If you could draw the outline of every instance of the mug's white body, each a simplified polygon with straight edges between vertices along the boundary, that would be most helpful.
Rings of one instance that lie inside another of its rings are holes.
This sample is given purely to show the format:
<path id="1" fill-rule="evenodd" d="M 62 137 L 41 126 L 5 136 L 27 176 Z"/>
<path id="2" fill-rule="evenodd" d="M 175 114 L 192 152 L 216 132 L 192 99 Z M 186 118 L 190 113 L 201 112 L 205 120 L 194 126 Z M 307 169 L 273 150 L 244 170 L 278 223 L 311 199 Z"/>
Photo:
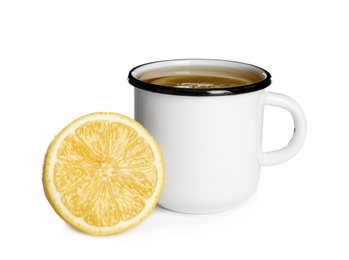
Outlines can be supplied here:
<path id="1" fill-rule="evenodd" d="M 221 211 L 231 207 L 237 202 L 251 194 L 256 189 L 259 179 L 261 165 L 260 160 L 263 111 L 264 103 L 263 99 L 266 92 L 262 90 L 245 94 L 222 96 L 183 96 L 160 94 L 135 88 L 135 118 L 152 134 L 159 144 L 163 154 L 166 172 L 166 179 L 164 188 L 158 204 L 171 210 L 190 213 L 204 213 Z"/>
<path id="2" fill-rule="evenodd" d="M 159 144 L 163 154 L 166 172 L 165 185 L 158 204 L 166 208 L 176 211 L 190 213 L 207 213 L 220 211 L 230 208 L 256 190 L 258 184 L 261 166 L 267 166 L 281 163 L 293 157 L 300 149 L 305 139 L 306 133 L 306 120 L 302 109 L 297 102 L 285 95 L 265 91 L 266 87 L 271 83 L 270 79 L 271 75 L 265 70 L 252 65 L 232 61 L 196 59 L 192 60 L 173 60 L 156 62 L 142 65 L 131 70 L 129 74 L 129 81 L 135 88 L 135 118 L 152 134 Z M 162 76 L 196 74 L 191 69 L 198 66 L 202 70 L 208 73 L 227 73 L 252 80 L 252 84 L 236 87 L 208 89 L 187 89 L 162 86 L 145 82 L 145 80 Z M 291 113 L 295 127 L 295 131 L 288 145 L 278 150 L 267 152 L 261 151 L 262 137 L 263 113 L 265 104 L 287 109 Z"/>

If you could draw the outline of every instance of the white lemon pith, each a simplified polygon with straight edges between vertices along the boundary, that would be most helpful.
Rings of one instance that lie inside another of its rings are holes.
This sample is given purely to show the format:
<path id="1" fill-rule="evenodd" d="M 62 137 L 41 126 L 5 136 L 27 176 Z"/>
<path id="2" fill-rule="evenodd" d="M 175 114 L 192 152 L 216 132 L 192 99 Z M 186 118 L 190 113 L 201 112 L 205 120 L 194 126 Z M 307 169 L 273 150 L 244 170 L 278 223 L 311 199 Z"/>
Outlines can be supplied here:
<path id="1" fill-rule="evenodd" d="M 103 235 L 117 233 L 135 226 L 147 217 L 156 205 L 163 187 L 165 174 L 161 151 L 154 138 L 137 122 L 125 116 L 115 113 L 92 113 L 79 118 L 68 125 L 57 135 L 48 148 L 45 158 L 43 170 L 43 185 L 47 199 L 55 210 L 67 223 L 84 232 L 97 235 Z"/>

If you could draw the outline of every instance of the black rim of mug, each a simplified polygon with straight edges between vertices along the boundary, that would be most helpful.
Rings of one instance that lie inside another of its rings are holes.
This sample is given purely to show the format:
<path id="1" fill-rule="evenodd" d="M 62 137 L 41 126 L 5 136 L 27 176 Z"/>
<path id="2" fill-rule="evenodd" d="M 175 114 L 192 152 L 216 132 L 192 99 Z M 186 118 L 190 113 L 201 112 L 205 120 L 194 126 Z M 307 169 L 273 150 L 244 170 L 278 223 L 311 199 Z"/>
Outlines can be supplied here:
<path id="1" fill-rule="evenodd" d="M 144 90 L 162 94 L 176 95 L 187 96 L 221 96 L 243 94 L 257 91 L 263 89 L 267 87 L 271 84 L 271 74 L 264 69 L 254 65 L 246 63 L 234 61 L 227 60 L 213 59 L 174 59 L 170 60 L 164 60 L 151 62 L 140 65 L 131 69 L 128 76 L 128 80 L 130 84 L 137 88 Z M 264 79 L 258 82 L 251 84 L 237 87 L 223 88 L 204 89 L 182 88 L 170 87 L 158 85 L 142 81 L 138 79 L 134 74 L 139 68 L 147 66 L 152 64 L 166 62 L 171 62 L 174 61 L 205 61 L 210 62 L 214 61 L 219 62 L 227 62 L 231 63 L 238 64 L 259 70 L 265 77 Z"/>

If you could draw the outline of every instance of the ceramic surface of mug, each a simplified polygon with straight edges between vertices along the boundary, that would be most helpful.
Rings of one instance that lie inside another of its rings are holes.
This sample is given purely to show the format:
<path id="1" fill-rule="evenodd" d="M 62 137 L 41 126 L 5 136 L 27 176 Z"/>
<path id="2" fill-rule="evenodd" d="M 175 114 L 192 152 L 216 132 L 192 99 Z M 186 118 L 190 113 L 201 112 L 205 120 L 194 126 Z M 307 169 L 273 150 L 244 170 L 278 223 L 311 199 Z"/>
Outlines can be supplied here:
<path id="1" fill-rule="evenodd" d="M 142 65 L 132 69 L 129 74 L 129 83 L 135 87 L 135 118 L 152 134 L 159 144 L 163 154 L 166 171 L 166 179 L 164 188 L 158 204 L 171 210 L 188 213 L 208 213 L 220 211 L 230 208 L 255 191 L 258 185 L 261 166 L 279 164 L 293 157 L 301 147 L 306 137 L 306 122 L 304 114 L 299 104 L 287 96 L 276 93 L 268 92 L 264 89 L 271 84 L 271 75 L 264 69 L 248 64 L 233 61 L 201 59 L 159 61 Z M 292 115 L 295 127 L 295 132 L 287 146 L 279 150 L 267 152 L 262 151 L 263 110 L 267 104 L 288 110 Z M 211 85 L 220 82 L 222 78 L 238 79 L 239 84 Z M 169 86 L 168 81 L 173 82 Z"/>

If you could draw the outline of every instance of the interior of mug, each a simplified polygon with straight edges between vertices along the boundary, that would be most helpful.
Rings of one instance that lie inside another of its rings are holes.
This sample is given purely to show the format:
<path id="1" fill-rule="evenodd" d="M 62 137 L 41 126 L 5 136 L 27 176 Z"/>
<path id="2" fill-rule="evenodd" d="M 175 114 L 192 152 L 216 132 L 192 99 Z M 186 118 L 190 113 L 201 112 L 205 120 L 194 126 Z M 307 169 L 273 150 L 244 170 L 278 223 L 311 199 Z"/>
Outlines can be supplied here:
<path id="1" fill-rule="evenodd" d="M 177 60 L 167 60 L 154 62 L 141 65 L 134 68 L 130 71 L 128 79 L 131 85 L 144 90 L 165 94 L 197 96 L 218 95 L 229 95 L 246 93 L 263 89 L 271 84 L 271 77 L 270 73 L 263 69 L 250 64 L 232 61 L 207 59 L 181 59 Z M 237 87 L 214 88 L 206 89 L 200 89 L 186 88 L 184 89 L 158 85 L 147 82 L 148 79 L 171 76 L 180 76 L 183 75 L 205 75 L 223 77 L 233 77 L 245 79 L 248 84 Z"/>

